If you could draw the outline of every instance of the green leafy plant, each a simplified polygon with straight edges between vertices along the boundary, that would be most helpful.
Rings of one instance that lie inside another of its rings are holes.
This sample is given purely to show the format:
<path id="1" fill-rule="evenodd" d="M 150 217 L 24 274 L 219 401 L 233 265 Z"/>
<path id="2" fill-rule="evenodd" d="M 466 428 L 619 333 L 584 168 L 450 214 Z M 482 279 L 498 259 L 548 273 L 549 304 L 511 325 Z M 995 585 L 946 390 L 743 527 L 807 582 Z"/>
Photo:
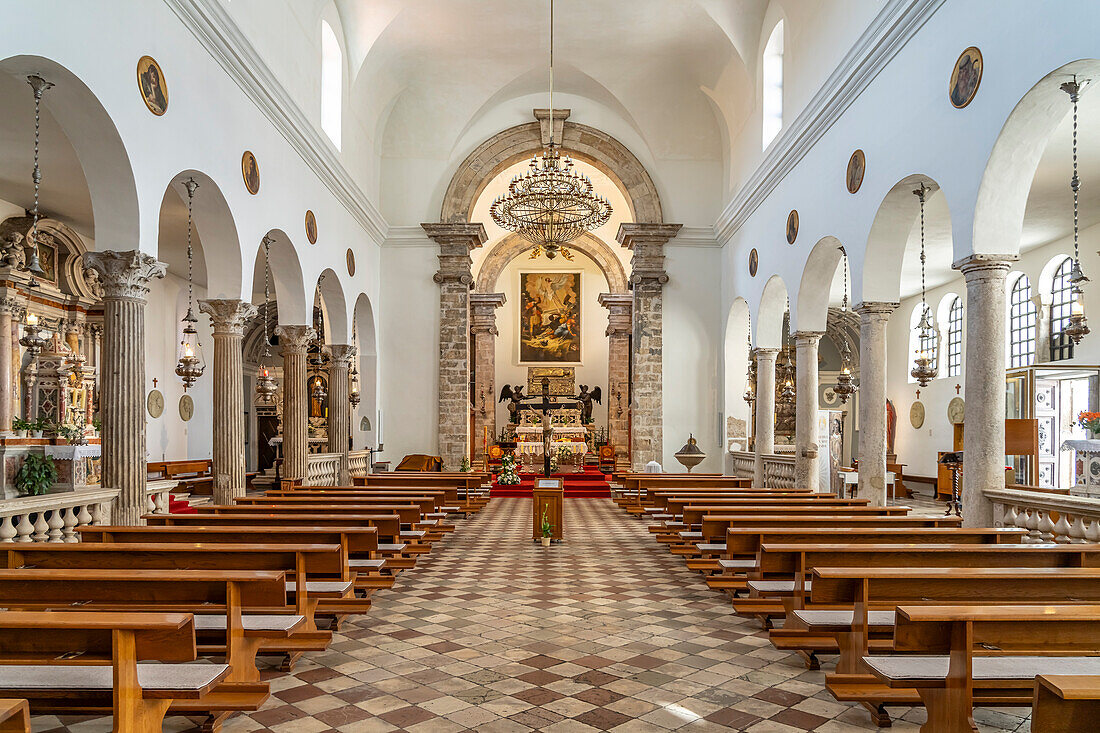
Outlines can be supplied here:
<path id="1" fill-rule="evenodd" d="M 29 423 L 28 429 L 33 432 L 43 432 L 51 428 L 51 422 L 41 415 L 33 421 Z"/>
<path id="2" fill-rule="evenodd" d="M 102 422 L 99 416 L 97 415 L 92 418 L 92 424 L 95 431 L 98 434 L 102 431 Z"/>
<path id="3" fill-rule="evenodd" d="M 21 495 L 34 496 L 47 493 L 57 479 L 58 474 L 52 458 L 41 454 L 29 453 L 14 478 L 15 486 Z"/>
<path id="4" fill-rule="evenodd" d="M 552 536 L 553 525 L 550 523 L 546 512 L 544 511 L 542 516 L 541 525 L 541 529 L 542 537 L 547 538 Z"/>
<path id="5" fill-rule="evenodd" d="M 460 472 L 470 472 L 471 468 L 471 463 L 469 457 L 463 456 L 459 467 Z"/>
<path id="6" fill-rule="evenodd" d="M 12 428 L 16 431 L 26 431 L 32 429 L 32 423 L 20 417 L 15 417 L 12 421 Z"/>
<path id="7" fill-rule="evenodd" d="M 54 423 L 51 428 L 52 432 L 74 444 L 84 443 L 84 430 L 82 426 L 71 424 L 66 424 Z"/>

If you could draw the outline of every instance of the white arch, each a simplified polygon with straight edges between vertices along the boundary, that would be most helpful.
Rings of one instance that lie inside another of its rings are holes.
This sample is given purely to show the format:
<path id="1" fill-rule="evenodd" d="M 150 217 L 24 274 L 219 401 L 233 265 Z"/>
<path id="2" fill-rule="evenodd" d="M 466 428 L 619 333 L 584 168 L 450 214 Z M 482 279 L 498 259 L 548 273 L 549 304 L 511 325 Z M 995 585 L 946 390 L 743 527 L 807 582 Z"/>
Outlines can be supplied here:
<path id="1" fill-rule="evenodd" d="M 161 207 L 162 229 L 167 207 L 177 205 L 169 197 L 174 193 L 178 198 L 178 204 L 186 205 L 187 194 L 184 182 L 192 177 L 198 185 L 193 202 L 193 214 L 194 228 L 197 235 L 196 245 L 202 277 L 195 280 L 206 283 L 207 297 L 236 299 L 242 297 L 242 252 L 236 222 L 220 187 L 208 174 L 189 168 L 173 176 L 165 192 Z M 161 250 L 157 256 L 162 259 L 164 254 Z M 163 247 L 163 242 L 159 242 L 158 250 Z"/>
<path id="2" fill-rule="evenodd" d="M 355 324 L 355 345 L 357 349 L 357 359 L 360 376 L 360 391 L 361 401 L 355 412 L 352 428 L 354 449 L 377 446 L 381 438 L 378 396 L 380 392 L 377 347 L 377 326 L 373 307 L 368 296 L 364 293 L 360 293 L 355 301 L 353 313 L 353 320 Z M 363 416 L 370 422 L 370 429 L 366 431 L 359 431 Z"/>
<path id="3" fill-rule="evenodd" d="M 322 129 L 339 151 L 341 147 L 342 133 L 342 119 L 345 69 L 344 54 L 339 40 L 329 21 L 322 18 L 320 32 L 321 48 L 320 81 L 320 117 Z"/>
<path id="4" fill-rule="evenodd" d="M 784 32 L 785 22 L 781 17 L 773 27 L 761 57 L 761 104 L 762 118 L 761 122 L 762 150 L 766 150 L 772 141 L 777 137 L 783 126 L 784 66 L 784 49 L 785 45 Z"/>
<path id="5" fill-rule="evenodd" d="M 749 366 L 749 352 L 751 333 L 751 317 L 748 304 L 744 298 L 739 297 L 734 300 L 727 317 L 723 355 L 723 381 L 724 403 L 723 446 L 728 447 L 728 422 L 731 417 L 744 421 L 746 440 L 750 429 L 751 413 L 747 404 L 742 398 L 747 385 L 747 373 Z"/>
<path id="6" fill-rule="evenodd" d="M 307 305 L 304 275 L 294 245 L 282 229 L 272 229 L 266 234 L 272 241 L 269 247 L 272 291 L 272 299 L 276 301 L 278 314 L 278 323 L 282 325 L 312 325 L 312 307 Z M 263 297 L 264 269 L 264 253 L 262 243 L 258 245 L 253 274 L 253 303 L 262 303 Z"/>
<path id="7" fill-rule="evenodd" d="M 342 284 L 336 272 L 332 268 L 327 268 L 318 276 L 318 288 L 325 319 L 325 338 L 327 344 L 345 344 L 349 343 L 350 330 L 348 324 L 348 307 Z"/>
<path id="8" fill-rule="evenodd" d="M 788 292 L 785 284 L 779 275 L 772 275 L 766 283 L 760 298 L 754 343 L 760 348 L 780 348 L 783 343 L 783 331 L 784 317 L 787 307 Z"/>
<path id="9" fill-rule="evenodd" d="M 792 325 L 792 330 L 817 331 L 825 332 L 827 326 L 828 310 L 833 282 L 843 257 L 843 248 L 839 239 L 833 236 L 826 236 L 819 240 L 812 249 L 804 266 L 797 297 L 795 321 Z"/>

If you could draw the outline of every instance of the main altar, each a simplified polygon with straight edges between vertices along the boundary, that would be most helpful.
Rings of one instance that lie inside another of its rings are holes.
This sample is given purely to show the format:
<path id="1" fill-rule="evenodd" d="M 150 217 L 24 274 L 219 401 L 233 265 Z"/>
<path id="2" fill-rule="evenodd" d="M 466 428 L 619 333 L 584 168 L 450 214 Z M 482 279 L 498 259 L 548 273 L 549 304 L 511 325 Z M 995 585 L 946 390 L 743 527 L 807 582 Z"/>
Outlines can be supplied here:
<path id="1" fill-rule="evenodd" d="M 531 472 L 542 470 L 548 457 L 553 471 L 583 470 L 584 456 L 589 452 L 590 428 L 585 425 L 585 404 L 576 393 L 573 367 L 530 367 L 527 376 L 527 395 L 522 395 L 522 387 L 507 389 L 507 396 L 513 400 L 509 408 L 513 419 L 505 431 L 506 437 L 515 443 L 515 453 L 524 471 Z"/>

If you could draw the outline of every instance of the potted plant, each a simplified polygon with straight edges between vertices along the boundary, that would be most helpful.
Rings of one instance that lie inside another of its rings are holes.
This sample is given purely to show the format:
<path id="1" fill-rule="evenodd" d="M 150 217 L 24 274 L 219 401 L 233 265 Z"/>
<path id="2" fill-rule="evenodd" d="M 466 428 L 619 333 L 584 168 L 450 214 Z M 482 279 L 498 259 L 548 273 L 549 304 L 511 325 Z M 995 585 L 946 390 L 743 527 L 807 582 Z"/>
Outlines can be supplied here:
<path id="1" fill-rule="evenodd" d="M 550 547 L 552 532 L 553 527 L 549 521 L 546 513 L 544 509 L 541 524 L 541 542 L 543 547 Z"/>
<path id="2" fill-rule="evenodd" d="M 86 443 L 83 427 L 75 424 L 62 424 L 58 423 L 53 426 L 52 430 L 60 437 L 66 440 L 72 445 L 82 445 Z"/>
<path id="3" fill-rule="evenodd" d="M 15 486 L 21 495 L 28 496 L 33 496 L 45 494 L 50 490 L 57 479 L 57 470 L 51 457 L 36 453 L 28 453 L 25 458 L 14 479 Z"/>
<path id="4" fill-rule="evenodd" d="M 97 438 L 100 434 L 102 429 L 102 422 L 98 414 L 92 418 L 92 425 Z"/>
<path id="5" fill-rule="evenodd" d="M 39 417 L 28 425 L 30 437 L 35 438 L 42 438 L 44 433 L 48 426 L 47 420 L 43 417 Z"/>
<path id="6" fill-rule="evenodd" d="M 29 429 L 30 431 L 32 423 L 20 417 L 15 417 L 12 421 L 12 429 L 16 436 L 21 438 L 26 436 Z"/>
<path id="7" fill-rule="evenodd" d="M 460 465 L 459 471 L 464 473 L 466 472 L 470 472 L 471 468 L 471 464 L 470 460 L 468 456 L 463 456 Z"/>

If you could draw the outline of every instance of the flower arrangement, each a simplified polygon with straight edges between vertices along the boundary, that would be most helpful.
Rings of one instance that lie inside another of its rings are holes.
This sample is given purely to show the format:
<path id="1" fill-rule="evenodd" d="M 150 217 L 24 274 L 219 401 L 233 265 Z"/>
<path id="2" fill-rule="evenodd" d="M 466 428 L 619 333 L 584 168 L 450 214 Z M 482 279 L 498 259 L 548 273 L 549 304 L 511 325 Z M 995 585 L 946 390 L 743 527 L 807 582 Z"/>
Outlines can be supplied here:
<path id="1" fill-rule="evenodd" d="M 1079 426 L 1095 433 L 1100 433 L 1100 412 L 1095 412 L 1081 411 L 1077 417 L 1077 422 Z"/>
<path id="2" fill-rule="evenodd" d="M 517 471 L 517 459 L 513 454 L 507 453 L 501 458 L 501 469 L 497 479 L 497 484 L 502 486 L 509 485 L 516 485 L 520 484 L 520 478 Z"/>

